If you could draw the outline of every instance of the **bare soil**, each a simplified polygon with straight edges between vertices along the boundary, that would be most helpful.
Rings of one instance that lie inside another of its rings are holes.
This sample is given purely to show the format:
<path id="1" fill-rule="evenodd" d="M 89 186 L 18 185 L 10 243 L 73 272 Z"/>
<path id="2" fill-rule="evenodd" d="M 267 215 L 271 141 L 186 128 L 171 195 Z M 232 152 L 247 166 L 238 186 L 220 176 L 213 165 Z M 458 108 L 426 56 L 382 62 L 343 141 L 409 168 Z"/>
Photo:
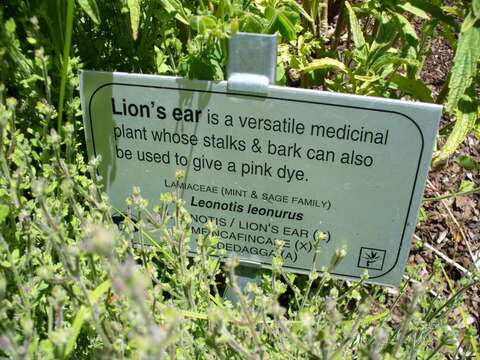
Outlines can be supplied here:
<path id="1" fill-rule="evenodd" d="M 472 194 L 438 201 L 424 202 L 423 207 L 428 218 L 417 225 L 416 234 L 419 237 L 414 239 L 414 244 L 408 264 L 426 264 L 429 269 L 438 255 L 431 249 L 432 247 L 452 260 L 455 264 L 442 260 L 448 277 L 452 280 L 458 280 L 467 275 L 457 264 L 466 269 L 471 271 L 475 269 L 475 260 L 477 269 L 480 265 L 480 192 Z M 457 160 L 459 155 L 468 155 L 480 164 L 480 140 L 471 135 L 463 143 L 450 160 L 437 169 L 432 169 L 429 175 L 425 192 L 425 198 L 436 197 L 457 192 L 462 181 L 472 181 L 477 188 L 480 183 L 480 170 L 467 170 L 461 167 Z M 440 92 L 447 78 L 451 67 L 453 52 L 446 40 L 442 36 L 433 40 L 431 53 L 427 58 L 421 79 L 430 87 L 435 98 Z M 480 332 L 480 291 L 478 287 L 471 290 L 467 297 L 467 306 Z M 442 118 L 441 129 L 452 126 L 454 119 L 445 113 Z M 439 148 L 444 143 L 445 138 L 441 136 L 438 143 Z M 445 277 L 445 289 L 449 289 L 448 281 Z M 427 243 L 419 243 L 418 238 Z"/>

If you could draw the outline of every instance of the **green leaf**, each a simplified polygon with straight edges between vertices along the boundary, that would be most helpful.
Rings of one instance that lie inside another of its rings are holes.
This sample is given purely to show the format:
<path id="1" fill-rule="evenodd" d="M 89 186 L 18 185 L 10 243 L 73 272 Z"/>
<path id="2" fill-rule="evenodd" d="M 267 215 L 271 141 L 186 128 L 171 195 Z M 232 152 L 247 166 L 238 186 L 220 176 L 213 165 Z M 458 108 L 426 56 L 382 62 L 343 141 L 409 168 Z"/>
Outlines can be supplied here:
<path id="1" fill-rule="evenodd" d="M 374 73 L 378 73 L 384 68 L 388 66 L 393 65 L 397 66 L 405 64 L 406 65 L 411 65 L 413 64 L 412 60 L 404 57 L 400 57 L 400 56 L 387 53 L 375 60 L 375 61 L 370 67 L 370 68 Z"/>
<path id="2" fill-rule="evenodd" d="M 264 24 L 261 17 L 251 13 L 248 13 L 246 14 L 240 18 L 240 31 L 244 32 L 253 33 L 262 33 L 264 26 Z"/>
<path id="3" fill-rule="evenodd" d="M 164 9 L 169 13 L 176 13 L 175 18 L 186 25 L 189 25 L 189 21 L 187 20 L 185 10 L 182 5 L 180 1 L 176 0 L 160 0 L 160 2 Z"/>
<path id="4" fill-rule="evenodd" d="M 292 11 L 288 11 L 284 8 L 278 9 L 274 9 L 270 7 L 265 10 L 266 17 L 270 20 L 269 24 L 265 32 L 272 34 L 278 31 L 286 41 L 294 40 L 296 38 L 296 34 L 295 23 L 298 19 L 298 15 Z"/>
<path id="5" fill-rule="evenodd" d="M 319 59 L 314 60 L 299 70 L 306 73 L 321 69 L 337 69 L 347 73 L 347 69 L 345 65 L 341 62 L 335 59 L 326 57 L 325 58 Z"/>
<path id="6" fill-rule="evenodd" d="M 424 222 L 428 220 L 428 215 L 423 206 L 419 208 L 418 221 L 419 222 Z"/>
<path id="7" fill-rule="evenodd" d="M 296 38 L 296 34 L 295 27 L 290 20 L 284 13 L 280 13 L 278 16 L 279 26 L 279 31 L 282 36 L 288 41 L 293 40 Z"/>
<path id="8" fill-rule="evenodd" d="M 74 321 L 72 325 L 72 332 L 65 351 L 65 357 L 69 357 L 75 347 L 76 341 L 79 335 L 85 319 L 85 317 L 87 314 L 87 309 L 86 307 L 82 305 L 77 312 L 75 316 Z"/>
<path id="9" fill-rule="evenodd" d="M 285 73 L 286 73 L 284 65 L 281 62 L 277 64 L 276 71 L 276 78 L 275 83 L 278 85 L 285 86 L 286 84 L 287 79 Z"/>
<path id="10" fill-rule="evenodd" d="M 355 46 L 358 49 L 362 48 L 365 44 L 365 40 L 357 17 L 354 11 L 348 1 L 345 1 L 345 5 L 347 9 L 348 13 L 349 21 L 353 39 Z"/>
<path id="11" fill-rule="evenodd" d="M 392 45 L 396 38 L 398 31 L 398 27 L 397 22 L 393 20 L 386 14 L 382 13 L 378 18 L 379 24 L 380 24 L 375 38 L 373 42 L 370 47 L 367 57 L 366 65 L 367 69 L 374 65 L 380 58 L 385 57 L 391 57 L 395 56 L 393 51 Z"/>
<path id="12" fill-rule="evenodd" d="M 40 353 L 40 357 L 43 359 L 55 359 L 55 346 L 50 340 L 46 339 L 40 342 L 39 347 Z"/>
<path id="13" fill-rule="evenodd" d="M 457 110 L 456 111 L 456 120 L 455 125 L 444 146 L 435 156 L 433 162 L 433 166 L 437 165 L 448 158 L 452 154 L 453 154 L 474 126 L 477 118 L 477 107 L 474 89 L 470 87 L 469 94 L 467 94 L 459 101 Z M 473 96 L 469 95 L 473 92 Z"/>
<path id="14" fill-rule="evenodd" d="M 401 91 L 410 95 L 416 99 L 421 101 L 428 102 L 433 102 L 431 95 L 431 91 L 421 80 L 408 78 L 397 73 L 396 73 L 391 76 L 391 81 L 395 83 Z"/>
<path id="15" fill-rule="evenodd" d="M 69 357 L 74 349 L 77 339 L 79 335 L 87 314 L 89 310 L 88 310 L 86 306 L 82 305 L 77 312 L 74 319 L 72 326 L 72 331 L 71 336 L 67 344 L 65 352 L 65 357 Z M 102 295 L 110 288 L 111 284 L 110 280 L 107 280 L 102 283 L 95 289 L 89 294 L 89 300 L 92 304 L 96 304 Z"/>
<path id="16" fill-rule="evenodd" d="M 407 18 L 400 14 L 396 13 L 394 15 L 396 19 L 401 30 L 402 35 L 411 46 L 415 46 L 418 45 L 419 40 L 415 30 L 414 28 Z"/>
<path id="17" fill-rule="evenodd" d="M 461 28 L 461 32 L 463 33 L 468 31 L 474 26 L 478 19 L 474 16 L 473 12 L 469 12 L 466 17 L 462 23 Z"/>
<path id="18" fill-rule="evenodd" d="M 473 0 L 472 3 L 472 7 L 473 13 L 477 19 L 480 19 L 480 0 Z"/>
<path id="19" fill-rule="evenodd" d="M 398 26 L 396 22 L 391 19 L 392 18 L 383 12 L 378 18 L 379 24 L 379 28 L 373 43 L 370 49 L 373 49 L 378 46 L 390 45 L 394 40 L 398 31 Z"/>
<path id="20" fill-rule="evenodd" d="M 208 29 L 212 29 L 216 27 L 217 23 L 216 18 L 212 16 L 208 16 L 206 15 L 204 16 L 192 16 L 190 19 L 190 27 L 194 30 L 198 32 L 200 34 L 204 34 Z"/>
<path id="21" fill-rule="evenodd" d="M 78 3 L 82 9 L 92 20 L 95 24 L 99 25 L 100 23 L 100 19 L 99 10 L 97 5 L 96 0 L 77 0 Z"/>
<path id="22" fill-rule="evenodd" d="M 478 168 L 478 163 L 471 157 L 467 155 L 460 155 L 457 160 L 458 164 L 463 168 L 467 170 L 474 171 L 476 171 Z"/>
<path id="23" fill-rule="evenodd" d="M 467 89 L 469 88 L 476 73 L 477 67 L 477 63 L 480 57 L 480 26 L 474 26 L 467 31 L 460 34 L 460 36 L 454 58 L 449 85 L 449 90 L 446 108 L 447 112 L 453 112 L 459 101 Z"/>
<path id="24" fill-rule="evenodd" d="M 413 5 L 409 2 L 407 2 L 403 4 L 400 4 L 397 6 L 405 11 L 409 12 L 414 15 L 424 19 L 430 19 L 430 17 L 425 11 L 421 9 L 416 6 Z"/>
<path id="25" fill-rule="evenodd" d="M 181 6 L 181 4 L 177 4 L 177 2 L 176 1 L 168 0 L 159 0 L 161 5 L 162 5 L 166 12 L 167 11 L 169 13 L 178 12 L 178 6 Z"/>
<path id="26" fill-rule="evenodd" d="M 132 36 L 134 40 L 137 40 L 138 36 L 138 30 L 139 28 L 141 11 L 140 6 L 140 0 L 128 0 L 128 6 L 130 14 L 130 20 L 131 24 Z"/>
<path id="27" fill-rule="evenodd" d="M 106 280 L 94 289 L 89 295 L 89 299 L 92 304 L 96 304 L 102 295 L 110 288 L 111 284 L 110 280 Z"/>
<path id="28" fill-rule="evenodd" d="M 6 204 L 1 204 L 0 207 L 0 225 L 3 224 L 7 217 L 10 211 L 10 210 L 9 206 L 5 205 Z"/>
<path id="29" fill-rule="evenodd" d="M 430 14 L 435 19 L 442 21 L 455 28 L 457 25 L 454 18 L 452 16 L 445 14 L 441 7 L 432 3 L 431 1 L 419 0 L 411 0 L 410 3 L 414 6 Z"/>
<path id="30" fill-rule="evenodd" d="M 307 12 L 302 5 L 298 4 L 295 0 L 288 0 L 288 4 L 294 8 L 299 13 L 308 21 L 312 23 L 314 22 L 314 21 L 310 15 Z"/>
<path id="31" fill-rule="evenodd" d="M 475 183 L 469 180 L 462 180 L 459 187 L 458 192 L 466 192 L 471 191 L 475 189 Z"/>
<path id="32" fill-rule="evenodd" d="M 376 81 L 382 78 L 378 75 L 354 75 L 354 77 L 355 79 L 365 83 L 368 83 Z"/>
<path id="33" fill-rule="evenodd" d="M 475 125 L 474 132 L 475 137 L 479 140 L 480 140 L 480 111 L 477 118 L 477 124 Z"/>

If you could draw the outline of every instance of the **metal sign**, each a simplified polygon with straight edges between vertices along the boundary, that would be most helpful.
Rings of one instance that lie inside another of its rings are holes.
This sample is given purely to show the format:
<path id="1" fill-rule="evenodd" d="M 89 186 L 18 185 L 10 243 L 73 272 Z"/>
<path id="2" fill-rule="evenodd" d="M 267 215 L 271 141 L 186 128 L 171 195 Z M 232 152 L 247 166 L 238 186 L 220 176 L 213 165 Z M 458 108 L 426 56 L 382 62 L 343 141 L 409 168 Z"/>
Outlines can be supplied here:
<path id="1" fill-rule="evenodd" d="M 286 271 L 308 273 L 312 267 L 315 235 L 321 232 L 328 234 L 316 259 L 316 269 L 328 264 L 337 249 L 345 246 L 347 255 L 334 271 L 334 275 L 356 280 L 368 269 L 370 282 L 389 285 L 399 285 L 405 267 L 442 108 L 435 105 L 274 86 L 268 86 L 268 93 L 262 95 L 233 93 L 226 82 L 192 81 L 179 78 L 149 75 L 84 71 L 81 75 L 81 97 L 89 156 L 103 156 L 99 171 L 112 204 L 118 209 L 125 209 L 125 198 L 130 195 L 133 186 L 140 186 L 144 197 L 155 203 L 161 194 L 180 188 L 193 219 L 193 238 L 205 232 L 204 225 L 209 220 L 217 224 L 220 240 L 218 247 L 241 259 L 269 268 L 277 239 L 286 241 L 282 254 Z M 181 183 L 174 180 L 177 169 L 186 170 L 186 178 Z"/>

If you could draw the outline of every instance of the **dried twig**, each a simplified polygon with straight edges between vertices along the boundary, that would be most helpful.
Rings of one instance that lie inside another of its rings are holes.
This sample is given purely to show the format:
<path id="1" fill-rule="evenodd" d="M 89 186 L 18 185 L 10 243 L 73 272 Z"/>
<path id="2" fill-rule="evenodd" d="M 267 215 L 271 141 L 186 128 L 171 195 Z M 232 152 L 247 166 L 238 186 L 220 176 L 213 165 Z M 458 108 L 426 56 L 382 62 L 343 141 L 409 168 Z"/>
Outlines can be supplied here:
<path id="1" fill-rule="evenodd" d="M 467 235 L 464 231 L 462 226 L 461 226 L 448 205 L 442 198 L 440 201 L 446 210 L 451 219 L 458 229 L 462 239 L 463 240 L 472 259 L 472 261 L 477 271 L 480 271 L 478 260 L 472 250 L 470 242 Z M 431 187 L 437 197 L 441 197 L 441 196 L 434 184 L 429 180 L 427 180 L 427 184 Z"/>
<path id="2" fill-rule="evenodd" d="M 432 251 L 448 263 L 456 268 L 463 273 L 468 275 L 472 274 L 465 268 L 456 262 L 440 251 L 435 248 L 427 242 L 423 240 L 415 234 L 414 233 L 414 238 L 418 240 L 423 241 L 425 247 L 430 250 Z"/>

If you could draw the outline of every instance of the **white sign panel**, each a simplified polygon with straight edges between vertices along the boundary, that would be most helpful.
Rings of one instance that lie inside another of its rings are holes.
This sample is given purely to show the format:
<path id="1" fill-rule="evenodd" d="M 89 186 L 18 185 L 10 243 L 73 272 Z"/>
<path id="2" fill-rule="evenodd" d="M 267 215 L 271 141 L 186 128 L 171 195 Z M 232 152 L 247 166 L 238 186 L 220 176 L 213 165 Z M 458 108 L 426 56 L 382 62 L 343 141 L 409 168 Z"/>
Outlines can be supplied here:
<path id="1" fill-rule="evenodd" d="M 161 194 L 181 187 L 186 205 L 194 220 L 193 234 L 206 232 L 203 226 L 209 219 L 217 224 L 220 240 L 218 247 L 239 258 L 270 266 L 276 238 L 284 240 L 284 269 L 307 274 L 312 267 L 315 233 L 327 233 L 316 261 L 316 269 L 328 264 L 337 249 L 345 246 L 347 255 L 334 271 L 334 275 L 357 280 L 367 269 L 371 282 L 398 286 L 405 267 L 441 112 L 441 106 L 283 87 L 271 86 L 266 96 L 227 93 L 227 82 L 188 81 L 184 79 L 160 76 L 84 71 L 81 75 L 81 94 L 89 156 L 102 155 L 99 171 L 114 207 L 125 210 L 125 198 L 130 195 L 133 186 L 140 186 L 143 196 L 156 204 Z M 179 168 L 186 171 L 186 178 L 180 183 L 175 182 L 175 173 Z M 196 246 L 193 235 L 192 250 Z"/>

